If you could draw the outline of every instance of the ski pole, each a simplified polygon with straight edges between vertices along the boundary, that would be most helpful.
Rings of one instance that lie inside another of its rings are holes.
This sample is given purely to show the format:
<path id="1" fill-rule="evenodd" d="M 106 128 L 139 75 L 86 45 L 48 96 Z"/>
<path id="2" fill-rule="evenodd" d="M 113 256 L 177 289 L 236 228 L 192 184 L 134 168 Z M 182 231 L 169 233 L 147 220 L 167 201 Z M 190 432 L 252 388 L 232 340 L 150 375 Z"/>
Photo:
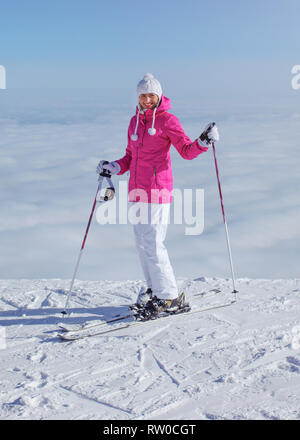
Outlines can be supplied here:
<path id="1" fill-rule="evenodd" d="M 235 278 L 233 266 L 232 256 L 230 243 L 228 229 L 225 212 L 222 193 L 219 174 L 215 148 L 214 142 L 212 142 L 213 153 L 217 178 L 221 206 L 223 219 L 225 230 L 227 245 L 228 254 L 230 263 L 231 273 L 232 277 L 233 293 L 237 293 L 238 292 L 236 289 L 235 282 Z M 235 297 L 236 299 L 236 294 Z"/>
<path id="2" fill-rule="evenodd" d="M 85 233 L 80 250 L 77 260 L 74 272 L 69 289 L 65 306 L 64 310 L 61 313 L 66 316 L 67 312 L 67 309 L 70 297 L 75 279 L 78 269 L 81 258 L 85 245 L 90 226 L 92 220 L 96 205 L 98 201 L 105 201 L 112 200 L 114 196 L 115 190 L 111 180 L 111 175 L 108 171 L 105 170 L 99 175 L 97 192 L 96 193 L 89 219 Z M 109 186 L 106 190 L 105 195 L 99 199 L 97 198 L 98 194 L 101 190 L 104 177 L 106 178 Z"/>

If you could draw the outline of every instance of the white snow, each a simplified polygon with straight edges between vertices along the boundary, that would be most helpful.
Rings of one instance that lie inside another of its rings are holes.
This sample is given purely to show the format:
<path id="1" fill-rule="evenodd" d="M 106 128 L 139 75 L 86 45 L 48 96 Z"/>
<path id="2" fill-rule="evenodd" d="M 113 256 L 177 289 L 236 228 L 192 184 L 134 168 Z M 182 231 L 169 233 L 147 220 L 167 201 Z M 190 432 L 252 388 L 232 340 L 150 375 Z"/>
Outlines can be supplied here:
<path id="1" fill-rule="evenodd" d="M 4 280 L 0 281 L 0 413 L 0 419 L 106 419 L 113 420 L 166 419 L 300 419 L 300 280 L 238 279 L 237 284 L 239 290 L 237 303 L 230 307 L 156 321 L 151 324 L 73 342 L 63 342 L 57 336 L 58 324 L 62 319 L 61 311 L 64 307 L 70 281 L 58 279 L 36 280 Z M 76 281 L 70 303 L 71 315 L 63 321 L 74 324 L 127 312 L 127 307 L 135 298 L 143 281 Z M 194 294 L 217 288 L 222 289 L 221 293 L 206 295 L 196 301 L 204 305 L 222 303 L 229 295 L 231 281 L 215 278 L 200 278 L 195 280 L 177 280 L 186 286 L 186 292 L 192 304 Z"/>

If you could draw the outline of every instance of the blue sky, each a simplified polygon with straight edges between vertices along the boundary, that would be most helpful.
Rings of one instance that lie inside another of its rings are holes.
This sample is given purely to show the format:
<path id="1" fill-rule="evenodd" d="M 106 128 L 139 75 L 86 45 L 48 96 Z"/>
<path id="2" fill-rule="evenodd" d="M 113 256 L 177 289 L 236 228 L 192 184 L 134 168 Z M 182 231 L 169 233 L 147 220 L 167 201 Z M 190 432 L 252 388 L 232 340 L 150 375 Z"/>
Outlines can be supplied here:
<path id="1" fill-rule="evenodd" d="M 200 81 L 224 84 L 224 88 L 231 88 L 230 78 L 234 78 L 235 85 L 242 76 L 244 82 L 253 82 L 257 86 L 266 75 L 274 88 L 278 88 L 282 73 L 290 73 L 291 66 L 298 63 L 300 2 L 293 0 L 212 1 L 190 0 L 183 1 L 169 0 L 145 2 L 133 0 L 120 1 L 72 0 L 47 1 L 27 0 L 13 0 L 1 3 L 0 29 L 0 63 L 7 68 L 7 86 L 11 88 L 52 87 L 67 88 L 96 87 L 120 93 L 138 80 L 145 71 L 153 72 L 173 89 L 180 81 L 183 89 L 192 92 Z"/>

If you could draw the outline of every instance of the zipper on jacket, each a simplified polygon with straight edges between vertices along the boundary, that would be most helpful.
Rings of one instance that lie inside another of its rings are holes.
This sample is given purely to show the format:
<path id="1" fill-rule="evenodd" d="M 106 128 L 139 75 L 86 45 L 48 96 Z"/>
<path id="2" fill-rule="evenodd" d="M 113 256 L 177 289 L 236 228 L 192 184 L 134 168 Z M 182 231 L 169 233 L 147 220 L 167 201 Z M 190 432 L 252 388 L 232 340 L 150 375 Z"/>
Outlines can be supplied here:
<path id="1" fill-rule="evenodd" d="M 136 178 L 137 170 L 138 154 L 139 147 L 140 149 L 141 147 L 143 143 L 146 127 L 146 115 L 144 112 L 144 131 L 142 136 L 141 143 L 140 143 L 138 144 L 137 149 L 136 159 L 135 174 L 135 189 L 137 189 L 137 183 Z M 137 116 L 138 118 L 139 116 L 139 112 Z M 139 145 L 140 144 L 141 144 L 141 146 Z"/>
<path id="2" fill-rule="evenodd" d="M 157 178 L 156 167 L 154 167 L 154 171 L 155 183 L 157 186 Z"/>

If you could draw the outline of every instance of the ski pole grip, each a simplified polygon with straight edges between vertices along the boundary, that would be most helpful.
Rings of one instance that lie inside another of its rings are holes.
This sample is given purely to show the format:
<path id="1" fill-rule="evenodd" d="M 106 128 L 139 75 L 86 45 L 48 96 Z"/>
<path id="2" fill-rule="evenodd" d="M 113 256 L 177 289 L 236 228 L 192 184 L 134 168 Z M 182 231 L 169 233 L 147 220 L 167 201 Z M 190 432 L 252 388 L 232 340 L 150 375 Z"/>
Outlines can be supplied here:
<path id="1" fill-rule="evenodd" d="M 111 174 L 110 171 L 103 168 L 102 169 L 102 173 L 101 171 L 100 176 L 108 178 L 111 178 Z M 102 168 L 104 164 L 105 165 L 109 163 L 109 161 L 104 161 L 102 166 Z"/>
<path id="2" fill-rule="evenodd" d="M 203 141 L 207 141 L 205 142 L 210 143 L 210 140 L 207 135 L 210 129 L 216 125 L 216 123 L 215 122 L 211 122 L 207 128 L 200 136 L 200 140 Z"/>

